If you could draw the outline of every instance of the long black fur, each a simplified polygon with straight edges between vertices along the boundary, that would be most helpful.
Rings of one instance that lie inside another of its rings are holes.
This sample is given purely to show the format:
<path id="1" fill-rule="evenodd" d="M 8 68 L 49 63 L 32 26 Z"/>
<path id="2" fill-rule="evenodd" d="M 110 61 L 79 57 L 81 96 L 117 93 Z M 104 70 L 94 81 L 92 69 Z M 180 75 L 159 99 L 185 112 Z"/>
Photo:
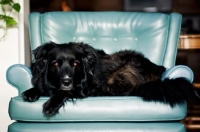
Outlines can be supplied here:
<path id="1" fill-rule="evenodd" d="M 196 94 L 192 84 L 187 79 L 183 78 L 167 79 L 161 80 L 162 73 L 166 70 L 163 66 L 159 66 L 153 63 L 142 55 L 143 54 L 130 50 L 124 50 L 108 55 L 102 50 L 97 50 L 86 44 L 82 43 L 75 43 L 71 42 L 66 44 L 58 44 L 51 42 L 40 46 L 33 51 L 33 55 L 35 60 L 31 67 L 32 71 L 32 82 L 34 87 L 22 93 L 24 100 L 32 102 L 37 100 L 41 96 L 50 96 L 50 99 L 45 102 L 43 106 L 43 112 L 47 115 L 52 115 L 58 113 L 59 109 L 63 106 L 65 101 L 70 99 L 85 98 L 89 96 L 139 96 L 145 101 L 152 101 L 161 102 L 168 104 L 172 107 L 183 103 L 192 97 L 197 95 Z"/>

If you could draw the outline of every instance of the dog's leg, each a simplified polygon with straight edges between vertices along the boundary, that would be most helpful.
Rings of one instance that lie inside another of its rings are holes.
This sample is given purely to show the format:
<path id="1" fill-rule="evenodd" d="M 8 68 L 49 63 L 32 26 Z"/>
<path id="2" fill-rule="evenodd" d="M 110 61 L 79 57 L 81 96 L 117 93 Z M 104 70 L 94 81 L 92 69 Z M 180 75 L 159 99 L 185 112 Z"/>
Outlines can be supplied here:
<path id="1" fill-rule="evenodd" d="M 27 90 L 22 93 L 22 98 L 26 101 L 33 102 L 39 99 L 40 96 L 40 92 L 38 88 L 32 88 Z"/>
<path id="2" fill-rule="evenodd" d="M 61 93 L 52 94 L 49 100 L 46 101 L 43 105 L 43 113 L 48 116 L 54 115 L 54 114 L 58 113 L 59 109 L 63 106 L 64 106 L 64 102 L 68 99 L 70 98 L 70 94 L 67 92 L 61 91 L 64 93 L 59 92 Z"/>

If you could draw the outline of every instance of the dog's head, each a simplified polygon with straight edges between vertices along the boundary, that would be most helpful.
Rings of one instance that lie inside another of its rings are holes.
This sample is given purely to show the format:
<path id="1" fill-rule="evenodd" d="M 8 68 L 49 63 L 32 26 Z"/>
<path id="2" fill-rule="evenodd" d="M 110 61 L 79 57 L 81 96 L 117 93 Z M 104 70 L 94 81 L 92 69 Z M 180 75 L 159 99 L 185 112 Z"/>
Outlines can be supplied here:
<path id="1" fill-rule="evenodd" d="M 35 61 L 32 66 L 33 78 L 32 80 L 33 84 L 37 84 L 39 82 L 43 81 L 45 87 L 54 88 L 67 91 L 75 89 L 78 86 L 84 89 L 84 87 L 82 83 L 87 83 L 88 76 L 92 76 L 93 74 L 94 66 L 97 61 L 97 58 L 95 50 L 90 46 L 86 44 L 80 43 L 71 43 L 73 42 L 66 44 L 56 44 L 52 42 L 48 43 L 41 46 L 40 46 L 33 51 L 33 54 Z"/>

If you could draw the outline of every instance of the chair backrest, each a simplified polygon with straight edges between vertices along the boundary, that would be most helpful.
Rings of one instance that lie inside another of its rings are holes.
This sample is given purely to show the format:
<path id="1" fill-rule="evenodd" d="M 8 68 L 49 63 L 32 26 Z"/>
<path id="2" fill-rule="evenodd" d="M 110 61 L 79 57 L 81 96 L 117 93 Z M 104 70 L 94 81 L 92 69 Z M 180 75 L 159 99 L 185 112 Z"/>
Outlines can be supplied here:
<path id="1" fill-rule="evenodd" d="M 126 12 L 50 12 L 42 14 L 34 12 L 29 15 L 29 25 L 31 45 L 32 50 L 38 46 L 51 41 L 58 43 L 77 42 L 82 42 L 87 43 L 93 46 L 93 47 L 105 50 L 108 54 L 123 49 L 132 49 L 141 52 L 148 58 L 153 62 L 160 65 L 164 65 L 167 69 L 175 65 L 176 56 L 182 18 L 180 14 L 174 13 L 169 14 L 159 13 L 154 13 Z"/>

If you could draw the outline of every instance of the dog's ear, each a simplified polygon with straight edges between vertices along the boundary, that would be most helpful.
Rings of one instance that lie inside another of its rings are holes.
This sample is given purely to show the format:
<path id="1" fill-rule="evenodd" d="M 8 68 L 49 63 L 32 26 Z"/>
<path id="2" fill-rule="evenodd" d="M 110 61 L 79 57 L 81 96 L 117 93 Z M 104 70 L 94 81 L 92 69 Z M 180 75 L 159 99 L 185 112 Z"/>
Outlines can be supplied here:
<path id="1" fill-rule="evenodd" d="M 90 75 L 94 75 L 93 74 L 94 67 L 98 60 L 97 55 L 95 49 L 88 45 L 89 44 L 84 44 L 82 43 L 78 46 L 81 48 L 79 48 L 81 55 L 82 60 L 85 71 Z"/>
<path id="2" fill-rule="evenodd" d="M 51 50 L 57 46 L 58 45 L 52 42 L 48 43 L 47 43 L 38 47 L 34 50 L 33 51 L 34 64 L 33 62 L 31 66 L 33 76 L 32 81 L 34 85 L 40 77 L 47 67 L 48 61 L 48 54 Z"/>
<path id="3" fill-rule="evenodd" d="M 47 43 L 38 47 L 34 50 L 33 51 L 33 56 L 36 61 L 40 59 L 43 59 L 47 57 L 49 51 L 50 51 L 57 46 L 57 44 L 53 42 L 49 42 L 51 43 Z"/>
<path id="4" fill-rule="evenodd" d="M 88 76 L 93 76 L 94 72 L 94 68 L 95 66 L 98 62 L 97 53 L 96 55 L 96 50 L 90 46 L 86 44 L 80 43 L 71 43 L 73 46 L 73 48 L 77 57 L 78 58 L 82 60 L 83 69 L 84 73 L 84 79 L 83 77 L 79 85 L 77 85 L 76 89 L 77 89 L 81 96 L 83 97 L 87 96 L 88 92 L 87 87 L 88 89 L 88 81 L 91 81 Z"/>

